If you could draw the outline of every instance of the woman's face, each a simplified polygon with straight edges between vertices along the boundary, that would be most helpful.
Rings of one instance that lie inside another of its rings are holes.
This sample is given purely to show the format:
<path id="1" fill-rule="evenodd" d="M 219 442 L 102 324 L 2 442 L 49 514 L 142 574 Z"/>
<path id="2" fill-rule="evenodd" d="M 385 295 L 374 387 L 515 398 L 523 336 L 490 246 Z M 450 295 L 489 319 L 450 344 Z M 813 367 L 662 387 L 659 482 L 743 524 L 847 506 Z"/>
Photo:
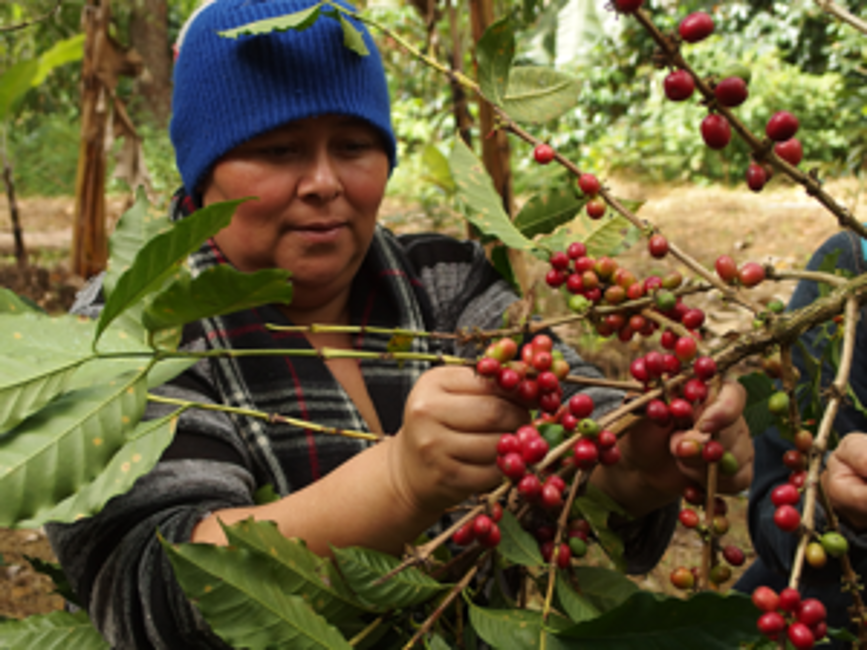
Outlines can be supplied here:
<path id="1" fill-rule="evenodd" d="M 239 145 L 218 161 L 203 188 L 203 205 L 246 197 L 255 197 L 240 206 L 230 224 L 215 236 L 216 243 L 227 258 L 239 270 L 247 272 L 271 268 L 282 268 L 291 271 L 295 293 L 294 306 L 327 301 L 348 288 L 369 247 L 389 173 L 389 161 L 380 136 L 374 127 L 359 119 L 337 115 L 327 115 L 293 122 Z"/>

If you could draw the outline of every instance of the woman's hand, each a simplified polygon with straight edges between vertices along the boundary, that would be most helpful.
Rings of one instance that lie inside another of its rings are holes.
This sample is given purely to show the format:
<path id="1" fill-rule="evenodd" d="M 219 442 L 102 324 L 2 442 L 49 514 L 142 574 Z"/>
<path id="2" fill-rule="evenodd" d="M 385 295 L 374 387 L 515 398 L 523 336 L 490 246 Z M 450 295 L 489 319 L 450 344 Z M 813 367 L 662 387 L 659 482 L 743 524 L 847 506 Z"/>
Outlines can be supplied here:
<path id="1" fill-rule="evenodd" d="M 725 449 L 734 455 L 738 463 L 738 470 L 732 477 L 720 473 L 717 490 L 722 493 L 736 493 L 746 488 L 752 479 L 753 446 L 749 430 L 742 416 L 746 398 L 744 388 L 736 382 L 726 382 L 716 396 L 696 413 L 696 422 L 692 429 L 685 431 L 672 431 L 671 427 L 659 427 L 642 418 L 619 441 L 622 457 L 620 462 L 611 466 L 597 468 L 592 478 L 594 482 L 631 513 L 640 516 L 679 498 L 687 486 L 706 483 L 707 465 L 700 457 L 682 458 L 678 452 L 681 442 L 692 440 L 704 443 L 714 434 Z"/>
<path id="2" fill-rule="evenodd" d="M 390 447 L 389 467 L 398 496 L 418 512 L 439 513 L 474 494 L 489 491 L 502 482 L 503 476 L 496 464 L 498 440 L 503 433 L 511 433 L 530 420 L 528 410 L 507 396 L 491 381 L 477 376 L 472 369 L 465 367 L 439 367 L 424 373 L 412 390 L 405 406 L 403 426 Z"/>
<path id="3" fill-rule="evenodd" d="M 822 479 L 823 487 L 835 511 L 852 526 L 858 529 L 867 529 L 867 434 L 854 432 L 844 436 L 835 450 L 830 454 Z"/>

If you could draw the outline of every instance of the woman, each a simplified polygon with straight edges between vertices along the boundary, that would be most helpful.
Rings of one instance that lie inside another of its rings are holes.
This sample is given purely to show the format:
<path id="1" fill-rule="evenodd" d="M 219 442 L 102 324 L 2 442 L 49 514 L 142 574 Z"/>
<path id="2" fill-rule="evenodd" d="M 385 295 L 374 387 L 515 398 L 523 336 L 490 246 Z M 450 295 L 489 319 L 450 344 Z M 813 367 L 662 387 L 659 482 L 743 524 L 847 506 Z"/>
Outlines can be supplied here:
<path id="1" fill-rule="evenodd" d="M 310 6 L 309 0 L 217 0 L 203 9 L 189 25 L 177 59 L 171 133 L 185 187 L 172 206 L 173 218 L 181 218 L 203 205 L 248 196 L 229 225 L 189 259 L 193 273 L 227 262 L 244 271 L 280 267 L 292 271 L 293 302 L 203 320 L 186 328 L 184 344 L 191 348 L 269 349 L 353 348 L 386 351 L 389 337 L 335 333 L 289 334 L 265 328 L 267 324 L 348 324 L 449 332 L 464 328 L 494 329 L 516 296 L 489 266 L 479 246 L 436 235 L 397 237 L 376 225 L 377 211 L 396 157 L 385 76 L 372 38 L 358 23 L 371 56 L 363 57 L 345 47 L 339 21 L 322 16 L 308 29 L 230 40 L 217 33 L 259 19 L 293 13 Z M 222 647 L 180 592 L 154 533 L 157 528 L 169 541 L 226 542 L 219 524 L 251 517 L 276 521 L 284 535 L 303 538 L 314 552 L 326 554 L 329 546 L 359 545 L 395 553 L 440 519 L 445 509 L 502 482 L 495 460 L 497 438 L 529 420 L 527 409 L 467 368 L 309 357 L 258 356 L 205 360 L 160 391 L 168 395 L 291 416 L 334 427 L 392 434 L 376 444 L 215 412 L 185 412 L 175 439 L 154 470 L 95 517 L 71 526 L 52 526 L 51 540 L 74 586 L 103 634 L 118 647 Z M 595 472 L 593 480 L 640 519 L 622 528 L 633 569 L 655 564 L 670 534 L 676 509 L 671 507 L 685 485 L 702 478 L 702 467 L 680 464 L 670 453 L 682 436 L 701 438 L 717 431 L 745 469 L 721 487 L 734 492 L 748 484 L 751 446 L 742 417 L 743 393 L 728 385 L 692 431 L 676 433 L 646 426 L 623 447 L 623 463 Z M 412 342 L 413 350 L 473 355 L 478 351 L 420 338 Z M 620 392 L 592 389 L 599 414 L 620 404 Z M 598 372 L 558 342 L 574 372 L 598 376 Z M 281 499 L 257 506 L 255 492 L 270 483 Z"/>

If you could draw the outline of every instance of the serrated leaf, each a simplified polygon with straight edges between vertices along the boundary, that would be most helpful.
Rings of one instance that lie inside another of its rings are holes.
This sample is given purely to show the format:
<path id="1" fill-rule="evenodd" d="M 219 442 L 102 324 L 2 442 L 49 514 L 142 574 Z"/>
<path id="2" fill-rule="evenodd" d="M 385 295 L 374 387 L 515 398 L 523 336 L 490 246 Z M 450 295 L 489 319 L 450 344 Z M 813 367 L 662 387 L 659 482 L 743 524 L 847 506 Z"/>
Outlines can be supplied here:
<path id="1" fill-rule="evenodd" d="M 449 161 L 451 171 L 458 188 L 457 196 L 470 209 L 466 218 L 483 233 L 496 238 L 510 248 L 528 251 L 532 251 L 535 245 L 520 232 L 510 220 L 503 208 L 501 198 L 494 188 L 491 180 L 480 161 L 460 138 L 457 137 Z"/>
<path id="2" fill-rule="evenodd" d="M 512 68 L 509 76 L 508 89 L 501 105 L 504 111 L 517 122 L 540 124 L 558 118 L 577 105 L 580 88 L 580 79 L 548 67 L 538 66 L 517 66 Z"/>
<path id="3" fill-rule="evenodd" d="M 421 155 L 425 179 L 433 183 L 449 195 L 455 193 L 455 183 L 450 172 L 448 158 L 442 153 L 438 147 L 432 144 L 428 144 L 424 148 Z"/>
<path id="4" fill-rule="evenodd" d="M 337 629 L 312 610 L 301 596 L 286 593 L 279 579 L 270 572 L 271 564 L 258 554 L 245 550 L 205 544 L 182 544 L 175 546 L 162 542 L 174 569 L 176 577 L 187 595 L 201 612 L 215 633 L 232 646 L 254 650 L 274 648 L 350 650 L 350 646 Z"/>
<path id="5" fill-rule="evenodd" d="M 639 590 L 636 584 L 620 572 L 604 567 L 581 566 L 573 568 L 573 575 L 580 588 L 582 595 L 586 598 L 601 612 L 606 612 L 619 606 Z"/>
<path id="6" fill-rule="evenodd" d="M 490 25 L 476 45 L 476 57 L 478 65 L 478 80 L 482 94 L 490 101 L 498 105 L 503 103 L 509 81 L 510 70 L 515 52 L 515 43 L 514 32 L 510 17 L 506 16 Z"/>
<path id="7" fill-rule="evenodd" d="M 71 378 L 81 364 L 92 355 L 85 357 L 77 357 L 61 356 L 53 354 L 41 357 L 27 354 L 19 355 L 12 353 L 4 354 L 3 362 L 0 366 L 0 434 L 14 427 L 27 417 L 40 409 L 46 404 L 69 387 Z M 0 321 L 0 326 L 8 325 L 8 321 Z"/>
<path id="8" fill-rule="evenodd" d="M 585 596 L 574 589 L 570 583 L 568 575 L 562 571 L 558 571 L 555 587 L 557 597 L 562 608 L 572 621 L 577 623 L 592 619 L 600 615 L 600 610 Z"/>
<path id="9" fill-rule="evenodd" d="M 743 411 L 743 415 L 753 437 L 758 436 L 774 424 L 774 419 L 768 408 L 769 397 L 776 391 L 774 384 L 764 373 L 755 372 L 748 375 L 739 376 L 738 380 L 745 389 L 747 394 L 747 400 Z"/>
<path id="10" fill-rule="evenodd" d="M 19 296 L 12 291 L 6 288 L 0 287 L 0 314 L 16 315 L 26 313 L 46 313 L 36 303 L 24 296 Z"/>
<path id="11" fill-rule="evenodd" d="M 755 609 L 749 597 L 741 594 L 725 596 L 711 592 L 703 592 L 685 600 L 674 597 L 667 597 L 647 592 L 637 592 L 621 606 L 593 620 L 581 623 L 550 639 L 548 646 L 551 650 L 581 649 L 586 650 L 674 650 L 729 650 L 740 647 L 741 643 L 758 640 Z"/>
<path id="12" fill-rule="evenodd" d="M 290 272 L 283 269 L 267 269 L 245 274 L 228 265 L 219 265 L 207 269 L 195 278 L 183 275 L 155 297 L 145 309 L 142 318 L 144 325 L 151 331 L 180 326 L 207 317 L 230 313 L 270 303 L 288 304 L 292 300 L 293 288 L 289 282 Z"/>
<path id="13" fill-rule="evenodd" d="M 80 34 L 57 42 L 48 50 L 38 57 L 38 69 L 32 81 L 32 86 L 40 86 L 50 73 L 56 68 L 82 59 L 84 52 L 85 34 Z"/>
<path id="14" fill-rule="evenodd" d="M 537 235 L 543 235 L 551 233 L 559 226 L 572 221 L 587 201 L 585 197 L 579 197 L 572 189 L 563 186 L 548 190 L 535 195 L 525 204 L 515 219 L 514 224 L 522 233 L 526 237 L 531 239 Z"/>
<path id="15" fill-rule="evenodd" d="M 342 13 L 338 12 L 338 17 L 343 33 L 343 45 L 361 56 L 368 56 L 370 53 L 364 41 L 362 34 Z"/>
<path id="16" fill-rule="evenodd" d="M 284 537 L 273 522 L 248 519 L 229 526 L 222 527 L 231 545 L 258 554 L 271 564 L 271 570 L 285 591 L 302 597 L 306 603 L 333 624 L 355 616 L 364 608 L 347 587 L 331 561 L 318 556 L 308 549 L 303 541 Z"/>
<path id="17" fill-rule="evenodd" d="M 301 31 L 311 26 L 316 20 L 324 3 L 317 4 L 297 12 L 246 24 L 234 29 L 218 32 L 219 36 L 226 38 L 235 39 L 243 35 L 250 36 L 270 33 L 274 31 L 280 31 L 294 30 Z"/>
<path id="18" fill-rule="evenodd" d="M 60 502 L 74 494 L 98 475 L 124 442 L 126 435 L 142 417 L 146 399 L 146 382 L 143 373 L 130 378 L 67 393 L 56 399 L 0 437 L 0 492 L 4 497 L 0 502 L 0 526 L 11 526 L 20 521 L 38 519 Z"/>
<path id="19" fill-rule="evenodd" d="M 543 625 L 541 612 L 517 609 L 507 609 L 501 610 L 482 608 L 470 602 L 470 620 L 473 628 L 481 639 L 495 648 L 506 650 L 534 650 L 539 647 L 539 641 L 543 630 L 554 632 L 567 628 L 571 623 L 562 617 L 552 614 L 549 618 L 547 624 Z"/>
<path id="20" fill-rule="evenodd" d="M 349 548 L 332 548 L 332 552 L 341 572 L 352 591 L 364 602 L 380 610 L 409 607 L 426 601 L 447 588 L 448 585 L 440 583 L 412 566 L 401 571 L 381 584 L 377 580 L 400 564 L 398 560 L 392 556 L 369 549 L 351 547 Z"/>
<path id="21" fill-rule="evenodd" d="M 40 526 L 49 521 L 68 523 L 85 516 L 90 516 L 99 512 L 110 499 L 131 489 L 136 480 L 148 472 L 157 464 L 163 452 L 172 441 L 176 428 L 178 412 L 160 419 L 140 422 L 129 435 L 129 441 L 118 450 L 94 480 L 79 487 L 78 491 L 52 508 L 40 513 L 38 517 L 20 522 L 19 526 L 30 528 Z"/>
<path id="22" fill-rule="evenodd" d="M 505 558 L 515 564 L 531 567 L 537 567 L 545 564 L 540 551 L 538 543 L 530 533 L 522 528 L 516 518 L 509 511 L 505 511 L 499 524 L 501 533 L 501 541 L 497 548 L 498 552 Z"/>
<path id="23" fill-rule="evenodd" d="M 606 256 L 614 257 L 624 252 L 641 238 L 641 231 L 619 214 L 598 221 L 594 221 L 584 217 L 575 219 L 548 236 L 539 238 L 538 242 L 537 257 L 546 260 L 552 251 L 565 250 L 572 241 L 582 241 L 587 247 L 589 256 L 597 257 Z M 626 205 L 636 202 L 620 201 Z"/>
<path id="24" fill-rule="evenodd" d="M 623 555 L 624 547 L 621 537 L 609 529 L 608 523 L 609 517 L 613 512 L 625 516 L 625 511 L 605 493 L 591 484 L 588 484 L 585 494 L 576 498 L 573 504 L 573 512 L 578 512 L 586 518 L 597 538 L 600 546 L 609 558 L 621 571 L 625 571 L 626 563 Z"/>
<path id="25" fill-rule="evenodd" d="M 58 611 L 45 615 L 31 616 L 21 620 L 11 620 L 0 623 L 0 650 L 20 650 L 27 649 L 52 650 L 108 650 L 110 647 L 89 620 L 86 612 L 80 611 L 73 614 L 63 611 Z"/>
<path id="26" fill-rule="evenodd" d="M 174 273 L 178 266 L 207 239 L 228 225 L 237 207 L 246 199 L 210 205 L 176 223 L 173 228 L 150 239 L 137 254 L 132 266 L 121 275 L 114 289 L 108 297 L 100 315 L 95 334 L 97 340 L 112 321 L 124 311 L 149 293 L 159 288 L 164 280 Z"/>

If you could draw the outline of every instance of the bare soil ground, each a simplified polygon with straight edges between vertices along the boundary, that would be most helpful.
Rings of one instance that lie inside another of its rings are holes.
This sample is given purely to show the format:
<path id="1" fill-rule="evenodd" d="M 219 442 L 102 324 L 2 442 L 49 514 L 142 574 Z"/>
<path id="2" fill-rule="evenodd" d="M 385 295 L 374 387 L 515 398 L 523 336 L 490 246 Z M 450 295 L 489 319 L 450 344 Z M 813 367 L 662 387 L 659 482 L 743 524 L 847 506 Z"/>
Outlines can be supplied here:
<path id="1" fill-rule="evenodd" d="M 759 195 L 740 189 L 645 185 L 621 178 L 610 181 L 617 196 L 647 201 L 638 214 L 657 226 L 672 240 L 709 267 L 719 254 L 729 254 L 738 261 L 771 262 L 781 268 L 802 267 L 818 244 L 838 229 L 835 219 L 799 188 L 774 183 Z M 32 198 L 20 200 L 20 211 L 25 243 L 30 253 L 31 265 L 22 269 L 15 264 L 8 208 L 0 197 L 0 285 L 26 295 L 53 313 L 67 309 L 83 280 L 69 273 L 67 258 L 71 243 L 72 203 L 68 198 L 46 199 Z M 51 551 L 41 531 L 0 531 L 0 616 L 20 617 L 61 607 L 61 598 L 49 594 L 50 582 L 32 569 L 25 556 L 51 559 Z M 701 553 L 696 535 L 680 530 L 661 563 L 651 574 L 637 578 L 643 587 L 659 591 L 671 591 L 667 576 L 675 566 L 696 564 Z M 749 322 L 749 317 L 722 303 L 713 295 L 690 301 L 707 312 L 709 334 L 714 337 Z M 585 352 L 609 374 L 622 376 L 642 344 L 638 343 L 599 346 Z M 430 230 L 432 222 L 414 209 L 387 201 L 383 211 L 383 222 L 399 230 Z M 638 245 L 617 259 L 640 276 L 671 269 L 667 259 L 664 264 L 650 257 L 645 247 Z M 747 565 L 752 558 L 744 520 L 746 505 L 744 497 L 729 499 L 732 528 L 726 540 L 747 550 Z M 832 181 L 827 189 L 864 221 L 864 195 L 854 180 Z M 767 284 L 754 290 L 757 300 L 787 299 L 793 287 Z M 127 197 L 111 197 L 108 212 L 113 223 L 126 207 Z M 443 229 L 459 236 L 464 232 L 458 222 L 448 221 Z M 544 273 L 544 265 L 532 265 L 530 273 L 540 280 Z M 577 333 L 566 328 L 564 335 L 575 337 Z M 553 304 L 542 308 L 563 309 Z"/>

